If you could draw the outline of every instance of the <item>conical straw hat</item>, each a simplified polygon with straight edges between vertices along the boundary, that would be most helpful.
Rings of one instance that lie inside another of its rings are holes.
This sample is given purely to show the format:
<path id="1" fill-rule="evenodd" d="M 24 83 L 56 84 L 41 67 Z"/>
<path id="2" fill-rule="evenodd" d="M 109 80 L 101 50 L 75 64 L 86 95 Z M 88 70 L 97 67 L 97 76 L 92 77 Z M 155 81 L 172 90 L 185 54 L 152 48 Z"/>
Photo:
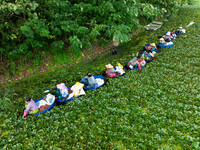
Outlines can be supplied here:
<path id="1" fill-rule="evenodd" d="M 155 47 L 156 46 L 155 43 L 150 44 L 151 46 Z"/>
<path id="2" fill-rule="evenodd" d="M 164 41 L 164 38 L 161 38 L 158 40 L 163 41 Z"/>
<path id="3" fill-rule="evenodd" d="M 110 64 L 106 65 L 106 68 L 112 68 L 114 67 Z"/>

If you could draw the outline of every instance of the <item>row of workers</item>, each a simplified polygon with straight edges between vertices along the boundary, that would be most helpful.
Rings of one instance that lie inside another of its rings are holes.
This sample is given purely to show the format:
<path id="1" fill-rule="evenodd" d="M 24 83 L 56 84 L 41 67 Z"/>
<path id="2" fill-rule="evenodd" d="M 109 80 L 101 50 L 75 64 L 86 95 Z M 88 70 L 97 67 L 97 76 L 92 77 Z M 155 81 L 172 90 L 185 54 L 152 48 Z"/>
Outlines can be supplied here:
<path id="1" fill-rule="evenodd" d="M 126 64 L 125 68 L 121 65 L 122 64 L 118 64 L 118 66 L 114 68 L 111 64 L 106 65 L 107 70 L 105 72 L 106 76 L 112 78 L 117 77 L 125 73 L 125 69 L 131 69 L 136 68 L 140 69 L 146 65 L 146 61 L 149 60 L 153 59 L 154 55 L 157 51 L 158 49 L 155 43 L 153 43 L 148 46 L 145 46 L 145 51 L 141 54 L 139 59 L 138 59 L 135 57 Z M 187 31 L 181 27 L 179 27 L 179 29 L 175 31 L 174 29 L 172 32 L 168 32 L 159 39 L 160 40 L 158 45 L 157 46 L 163 46 L 170 43 L 174 41 L 176 37 L 176 33 L 184 33 Z M 64 83 L 60 83 L 55 87 L 48 91 L 49 92 L 56 90 L 55 95 L 55 99 L 63 100 L 68 98 L 70 93 L 69 90 L 71 90 L 67 88 Z M 30 114 L 35 114 L 39 112 L 39 109 L 34 100 L 33 101 L 30 97 L 26 97 L 25 100 L 25 106 L 26 108 L 22 117 L 28 116 L 26 115 Z M 94 77 L 91 73 L 88 73 L 81 81 L 82 84 L 84 84 L 84 88 L 93 88 L 97 85 L 96 81 Z"/>

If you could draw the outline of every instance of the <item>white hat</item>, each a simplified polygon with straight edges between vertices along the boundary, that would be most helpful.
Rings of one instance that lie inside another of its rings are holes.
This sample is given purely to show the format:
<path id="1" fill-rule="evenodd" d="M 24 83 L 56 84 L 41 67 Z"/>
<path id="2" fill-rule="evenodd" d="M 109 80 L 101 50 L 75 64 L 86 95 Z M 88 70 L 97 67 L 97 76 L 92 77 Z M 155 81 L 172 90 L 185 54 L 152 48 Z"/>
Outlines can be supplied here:
<path id="1" fill-rule="evenodd" d="M 182 29 L 182 27 L 179 27 L 179 29 Z"/>
<path id="2" fill-rule="evenodd" d="M 105 68 L 109 68 L 107 69 L 112 68 L 114 67 L 110 64 L 109 64 L 105 66 L 107 67 Z"/>
<path id="3" fill-rule="evenodd" d="M 170 32 L 167 32 L 166 35 L 170 35 Z"/>

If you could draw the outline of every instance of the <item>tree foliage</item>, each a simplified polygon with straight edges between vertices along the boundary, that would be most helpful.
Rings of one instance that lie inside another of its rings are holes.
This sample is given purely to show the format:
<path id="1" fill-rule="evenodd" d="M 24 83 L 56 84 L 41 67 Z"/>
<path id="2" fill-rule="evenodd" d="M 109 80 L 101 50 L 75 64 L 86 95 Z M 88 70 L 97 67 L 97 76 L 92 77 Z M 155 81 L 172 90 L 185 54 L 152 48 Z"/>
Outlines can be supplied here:
<path id="1" fill-rule="evenodd" d="M 25 55 L 31 55 L 39 51 L 47 49 L 47 45 L 52 42 L 51 47 L 54 52 L 62 50 L 64 44 L 69 44 L 70 48 L 74 53 L 78 54 L 86 47 L 90 46 L 100 38 L 111 40 L 114 34 L 118 34 L 119 39 L 123 42 L 128 41 L 128 35 L 136 29 L 140 27 L 139 20 L 142 16 L 149 20 L 153 20 L 156 16 L 166 12 L 173 12 L 175 4 L 191 3 L 191 0 L 162 0 L 164 1 L 156 0 L 118 0 L 120 1 L 112 0 L 89 0 L 85 1 L 75 0 L 40 0 L 36 1 L 30 0 L 19 0 L 15 1 L 7 0 L 0 0 L 1 5 L 0 8 L 0 49 L 1 61 L 8 59 L 17 59 Z"/>

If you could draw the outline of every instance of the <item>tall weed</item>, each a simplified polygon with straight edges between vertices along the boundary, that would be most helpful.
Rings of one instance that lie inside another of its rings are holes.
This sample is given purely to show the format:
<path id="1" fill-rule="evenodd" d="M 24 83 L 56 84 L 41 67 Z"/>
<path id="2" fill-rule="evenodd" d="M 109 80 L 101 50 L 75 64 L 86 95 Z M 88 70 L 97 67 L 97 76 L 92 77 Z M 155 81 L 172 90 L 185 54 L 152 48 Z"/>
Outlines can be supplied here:
<path id="1" fill-rule="evenodd" d="M 0 95 L 0 112 L 6 111 L 10 111 L 13 106 L 13 102 L 12 100 L 17 94 L 13 91 L 15 90 L 9 89 L 4 89 L 6 90 L 1 90 Z"/>

